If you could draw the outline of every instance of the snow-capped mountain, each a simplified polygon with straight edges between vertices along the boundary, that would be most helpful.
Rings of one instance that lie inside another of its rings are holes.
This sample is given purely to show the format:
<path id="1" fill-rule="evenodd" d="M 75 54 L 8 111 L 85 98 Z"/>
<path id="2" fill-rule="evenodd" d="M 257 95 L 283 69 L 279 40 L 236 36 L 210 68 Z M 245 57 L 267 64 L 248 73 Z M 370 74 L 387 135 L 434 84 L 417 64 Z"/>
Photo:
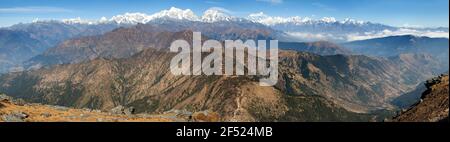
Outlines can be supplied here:
<path id="1" fill-rule="evenodd" d="M 220 21 L 230 21 L 234 18 L 223 12 L 219 10 L 213 9 L 209 9 L 205 11 L 201 19 L 204 22 L 212 23 Z"/>
<path id="2" fill-rule="evenodd" d="M 71 19 L 63 19 L 62 22 L 69 24 L 96 24 L 105 23 L 130 24 L 137 24 L 139 23 L 144 24 L 152 21 L 164 19 L 162 20 L 177 20 L 192 21 L 210 23 L 225 21 L 249 21 L 248 19 L 231 16 L 224 11 L 220 9 L 216 8 L 211 8 L 205 11 L 202 16 L 196 15 L 192 10 L 188 9 L 183 10 L 175 7 L 171 7 L 170 9 L 164 10 L 153 14 L 137 13 L 126 13 L 121 15 L 117 15 L 112 17 L 108 20 L 105 16 L 98 20 L 84 20 L 79 17 Z"/>
<path id="3" fill-rule="evenodd" d="M 254 13 L 249 15 L 248 18 L 250 20 L 256 22 L 261 23 L 265 25 L 271 26 L 279 24 L 292 22 L 293 23 L 303 23 L 311 20 L 309 19 L 304 19 L 297 16 L 295 17 L 290 17 L 286 18 L 280 17 L 273 17 L 266 15 L 262 12 L 258 12 L 260 13 Z"/>
<path id="4" fill-rule="evenodd" d="M 152 19 L 165 18 L 169 18 L 174 19 L 181 20 L 198 21 L 199 19 L 197 15 L 195 15 L 193 11 L 189 9 L 183 10 L 178 8 L 172 7 L 168 10 L 164 10 L 160 12 L 154 14 L 149 17 Z"/>
<path id="5" fill-rule="evenodd" d="M 63 23 L 70 24 L 87 24 L 89 25 L 98 23 L 95 21 L 86 20 L 79 18 L 81 17 L 76 17 L 78 18 L 64 19 L 62 21 Z M 101 17 L 104 18 L 106 17 Z"/>
<path id="6" fill-rule="evenodd" d="M 260 23 L 265 25 L 272 26 L 283 24 L 303 25 L 312 24 L 330 24 L 335 23 L 356 25 L 360 25 L 369 24 L 369 22 L 355 20 L 355 19 L 346 18 L 345 20 L 341 21 L 336 20 L 336 18 L 332 17 L 324 17 L 320 19 L 316 20 L 314 20 L 308 17 L 298 17 L 300 16 L 287 17 L 269 16 L 265 14 L 262 12 L 257 12 L 259 13 L 254 13 L 250 14 L 247 18 L 252 21 Z"/>
<path id="7" fill-rule="evenodd" d="M 114 22 L 120 24 L 128 24 L 147 23 L 154 20 L 161 19 L 183 20 L 204 22 L 211 23 L 223 21 L 249 21 L 264 24 L 262 25 L 273 26 L 284 24 L 302 25 L 313 24 L 331 24 L 336 23 L 352 25 L 359 25 L 370 24 L 370 22 L 359 21 L 352 19 L 346 19 L 342 21 L 338 21 L 333 17 L 324 17 L 318 20 L 314 20 L 308 17 L 301 17 L 297 16 L 289 17 L 274 17 L 266 15 L 262 12 L 250 14 L 248 17 L 244 18 L 235 17 L 230 15 L 225 11 L 217 8 L 211 8 L 205 11 L 202 16 L 197 16 L 192 10 L 188 9 L 183 10 L 175 7 L 171 7 L 170 9 L 164 10 L 150 15 L 143 13 L 126 13 L 121 15 L 117 15 L 112 17 L 108 20 L 105 16 L 98 20 L 86 20 L 79 17 L 70 19 L 63 19 L 62 22 L 69 24 L 96 24 L 101 23 Z"/>
<path id="8" fill-rule="evenodd" d="M 105 18 L 107 17 L 102 17 L 101 19 L 97 20 L 83 20 L 78 17 L 78 18 L 69 19 L 65 19 L 61 20 L 65 23 L 70 24 L 93 24 L 106 23 L 129 24 L 136 24 L 140 23 L 142 24 L 147 23 L 153 20 L 159 19 L 163 19 L 167 18 L 168 19 L 181 20 L 196 21 L 200 21 L 200 18 L 196 15 L 195 15 L 193 11 L 189 9 L 185 9 L 185 10 L 174 7 L 169 8 L 171 9 L 163 10 L 161 11 L 150 15 L 143 13 L 126 13 L 121 15 L 117 15 L 112 17 L 109 19 Z"/>
<path id="9" fill-rule="evenodd" d="M 268 16 L 262 12 L 250 14 L 248 17 L 249 20 L 266 25 L 274 29 L 286 32 L 289 36 L 290 40 L 299 41 L 297 40 L 307 41 L 328 40 L 326 41 L 343 42 L 357 40 L 362 40 L 366 39 L 400 35 L 412 35 L 434 37 L 444 37 L 448 38 L 448 28 L 421 28 L 401 27 L 397 27 L 381 24 L 347 18 L 340 21 L 333 17 L 326 17 L 319 19 L 312 19 L 308 17 L 301 17 L 297 16 L 289 17 Z"/>
<path id="10" fill-rule="evenodd" d="M 312 41 L 325 40 L 337 42 L 343 42 L 389 36 L 402 35 L 411 34 L 411 35 L 435 37 L 444 37 L 448 38 L 448 28 L 413 28 L 397 27 L 376 23 L 348 18 L 343 20 L 339 20 L 333 17 L 325 17 L 318 19 L 314 19 L 307 17 L 292 16 L 292 17 L 269 16 L 262 12 L 254 13 L 244 18 L 232 16 L 227 10 L 215 7 L 208 9 L 200 16 L 196 15 L 191 9 L 183 9 L 173 7 L 153 14 L 139 13 L 126 13 L 121 15 L 117 15 L 110 18 L 103 17 L 98 20 L 85 20 L 80 18 L 66 19 L 61 21 L 67 24 L 85 24 L 89 25 L 102 24 L 134 25 L 139 23 L 144 24 L 148 23 L 159 24 L 169 21 L 173 24 L 173 21 L 184 23 L 195 22 L 215 24 L 224 24 L 224 22 L 245 25 L 245 27 L 258 27 L 265 26 L 276 30 L 285 32 L 287 36 L 278 37 L 279 40 L 300 41 Z"/>
<path id="11" fill-rule="evenodd" d="M 324 17 L 320 19 L 312 19 L 308 17 L 302 17 L 296 16 L 290 17 L 286 17 L 268 16 L 262 12 L 257 13 L 249 14 L 248 19 L 255 22 L 256 22 L 281 30 L 289 32 L 319 32 L 317 33 L 326 32 L 337 32 L 341 33 L 354 32 L 365 32 L 382 30 L 395 28 L 390 26 L 368 22 L 347 18 L 345 20 L 339 21 L 333 17 Z"/>
<path id="12" fill-rule="evenodd" d="M 41 25 L 41 23 L 46 23 L 83 29 L 83 28 L 96 26 L 96 29 L 102 29 L 103 26 L 119 28 L 120 27 L 127 27 L 134 26 L 138 24 L 148 24 L 168 31 L 175 32 L 185 30 L 199 31 L 210 38 L 222 40 L 231 39 L 278 39 L 279 35 L 283 35 L 284 33 L 275 30 L 263 24 L 259 23 L 243 18 L 230 16 L 229 12 L 224 9 L 218 8 L 211 8 L 205 11 L 202 16 L 198 16 L 191 9 L 180 9 L 172 6 L 170 9 L 164 10 L 153 14 L 139 13 L 129 13 L 113 16 L 110 18 L 103 17 L 98 20 L 87 20 L 79 17 L 71 19 L 41 21 L 37 20 L 31 23 L 20 26 L 10 26 L 16 29 L 21 29 L 36 25 Z"/>
<path id="13" fill-rule="evenodd" d="M 143 13 L 126 13 L 122 15 L 117 15 L 112 17 L 112 18 L 107 21 L 110 22 L 114 22 L 120 24 L 132 24 L 145 23 L 151 20 L 151 18 L 150 16 Z"/>

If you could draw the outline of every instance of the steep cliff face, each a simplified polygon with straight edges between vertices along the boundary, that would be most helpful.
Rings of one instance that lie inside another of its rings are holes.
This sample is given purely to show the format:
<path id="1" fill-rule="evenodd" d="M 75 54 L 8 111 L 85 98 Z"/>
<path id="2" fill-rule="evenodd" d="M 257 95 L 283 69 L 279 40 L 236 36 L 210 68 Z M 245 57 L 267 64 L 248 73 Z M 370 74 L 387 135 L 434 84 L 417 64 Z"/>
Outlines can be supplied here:
<path id="1" fill-rule="evenodd" d="M 427 91 L 423 92 L 420 101 L 415 104 L 410 108 L 406 111 L 395 117 L 393 121 L 408 122 L 427 122 L 448 121 L 449 109 L 449 79 L 448 75 L 444 75 L 437 77 L 427 81 L 426 83 Z"/>

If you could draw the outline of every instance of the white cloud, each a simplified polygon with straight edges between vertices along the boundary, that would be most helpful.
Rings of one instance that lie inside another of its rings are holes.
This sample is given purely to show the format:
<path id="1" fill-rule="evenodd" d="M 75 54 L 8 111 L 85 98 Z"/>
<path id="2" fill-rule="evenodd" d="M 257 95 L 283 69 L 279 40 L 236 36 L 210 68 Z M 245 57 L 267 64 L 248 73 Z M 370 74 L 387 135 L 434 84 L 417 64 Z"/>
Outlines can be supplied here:
<path id="1" fill-rule="evenodd" d="M 331 34 L 323 33 L 314 33 L 296 32 L 288 32 L 286 33 L 294 38 L 294 40 L 307 41 L 327 41 L 332 40 L 332 41 L 336 40 L 341 41 L 346 40 L 342 37 L 339 37 Z"/>
<path id="2" fill-rule="evenodd" d="M 393 31 L 389 30 L 385 30 L 378 32 L 369 32 L 362 34 L 348 34 L 346 38 L 348 41 L 361 40 L 376 38 L 391 36 L 406 35 L 424 36 L 428 37 L 437 38 L 449 38 L 449 33 L 445 31 L 427 30 L 421 30 L 410 28 L 400 28 L 400 29 Z"/>
<path id="3" fill-rule="evenodd" d="M 362 40 L 392 36 L 406 35 L 423 36 L 434 38 L 449 38 L 449 34 L 448 31 L 430 30 L 425 30 L 410 28 L 399 28 L 401 29 L 390 31 L 392 30 L 385 30 L 377 32 L 355 33 L 351 34 L 347 34 L 337 35 L 326 33 L 318 33 L 296 32 L 287 32 L 287 34 L 291 36 L 294 40 L 309 41 L 317 41 L 321 40 L 336 41 L 344 42 L 349 41 Z"/>
<path id="4" fill-rule="evenodd" d="M 41 7 L 31 6 L 29 7 L 16 7 L 4 8 L 0 8 L 0 13 L 52 13 L 67 12 L 71 12 L 73 11 L 68 9 L 56 7 Z"/>
<path id="5" fill-rule="evenodd" d="M 425 26 L 412 24 L 406 23 L 402 25 L 402 27 L 409 28 L 422 28 Z"/>

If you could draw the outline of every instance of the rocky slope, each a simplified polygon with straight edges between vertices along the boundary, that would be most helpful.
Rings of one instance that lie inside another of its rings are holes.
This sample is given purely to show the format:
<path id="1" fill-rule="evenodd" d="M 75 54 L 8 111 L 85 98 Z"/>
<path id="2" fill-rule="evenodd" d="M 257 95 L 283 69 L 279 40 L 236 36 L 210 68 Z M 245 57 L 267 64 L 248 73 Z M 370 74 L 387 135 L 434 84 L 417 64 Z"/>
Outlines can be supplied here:
<path id="1" fill-rule="evenodd" d="M 44 51 L 48 45 L 38 40 L 33 38 L 29 33 L 18 31 L 6 30 L 0 29 L 0 73 L 8 72 L 19 63 L 28 59 Z"/>
<path id="2" fill-rule="evenodd" d="M 400 96 L 396 98 L 392 101 L 392 104 L 396 106 L 401 109 L 407 109 L 411 106 L 415 104 L 416 102 L 420 100 L 421 97 L 423 92 L 427 90 L 425 83 L 420 83 L 415 89 Z"/>
<path id="3" fill-rule="evenodd" d="M 174 110 L 169 111 L 159 114 L 144 114 L 146 113 L 135 114 L 133 108 L 126 108 L 122 106 L 118 106 L 108 111 L 104 111 L 86 108 L 78 109 L 60 106 L 46 105 L 35 103 L 27 103 L 22 100 L 16 100 L 11 97 L 1 94 L 0 95 L 0 122 L 188 122 L 186 121 L 195 122 L 210 122 L 219 121 L 218 113 L 206 111 L 196 112 L 195 113 L 186 111 Z"/>
<path id="4" fill-rule="evenodd" d="M 345 48 L 327 41 L 319 41 L 317 42 L 281 42 L 279 43 L 279 47 L 280 49 L 289 50 L 299 51 L 312 53 L 320 55 L 334 55 L 339 54 L 350 55 L 352 52 L 349 50 L 348 50 Z"/>
<path id="5" fill-rule="evenodd" d="M 273 31 L 269 29 L 261 29 L 255 28 L 243 29 L 242 25 L 236 25 L 235 23 L 223 24 L 202 23 L 194 22 L 183 23 L 182 21 L 172 21 L 170 20 L 159 23 L 138 24 L 138 25 L 126 28 L 119 28 L 100 36 L 90 36 L 72 39 L 63 42 L 56 47 L 48 50 L 42 54 L 35 57 L 25 63 L 27 67 L 36 68 L 48 65 L 58 64 L 77 63 L 98 58 L 106 58 L 110 59 L 119 58 L 128 58 L 141 51 L 148 48 L 154 48 L 164 50 L 168 50 L 168 48 L 172 42 L 179 39 L 183 39 L 192 43 L 192 31 L 197 31 L 202 32 L 202 40 L 211 39 L 273 39 L 269 36 Z"/>
<path id="6" fill-rule="evenodd" d="M 422 95 L 420 101 L 415 104 L 410 108 L 406 111 L 395 117 L 393 121 L 406 122 L 431 122 L 444 121 L 448 122 L 449 110 L 449 79 L 448 75 L 442 75 L 427 81 L 425 85 L 426 85 L 427 89 Z"/>
<path id="7" fill-rule="evenodd" d="M 58 65 L 51 68 L 9 74 L 0 77 L 0 91 L 12 96 L 29 101 L 55 105 L 70 106 L 78 108 L 93 108 L 107 110 L 119 105 L 135 107 L 137 112 L 159 113 L 174 109 L 194 111 L 210 110 L 220 113 L 222 121 L 344 121 L 354 120 L 367 121 L 372 116 L 346 111 L 351 111 L 367 113 L 380 109 L 390 109 L 389 100 L 413 88 L 416 84 L 406 77 L 427 78 L 427 73 L 403 71 L 398 68 L 411 68 L 406 64 L 399 65 L 388 60 L 361 56 L 347 56 L 343 55 L 321 56 L 309 53 L 286 51 L 280 52 L 280 74 L 278 84 L 273 87 L 264 87 L 258 86 L 258 76 L 175 76 L 170 73 L 169 62 L 175 54 L 149 48 L 129 58 L 121 59 L 109 59 L 99 58 L 88 62 L 66 65 Z"/>
<path id="8" fill-rule="evenodd" d="M 312 94 L 324 96 L 332 100 L 350 110 L 361 112 L 382 108 L 391 108 L 390 104 L 386 102 L 414 88 L 420 80 L 432 76 L 433 72 L 422 70 L 417 70 L 414 64 L 409 64 L 409 60 L 398 60 L 394 61 L 389 59 L 354 55 L 350 56 L 341 55 L 323 56 L 319 56 L 314 54 L 298 52 L 280 52 L 280 63 L 279 67 L 280 77 L 277 87 L 289 94 L 300 95 L 308 95 Z M 420 58 L 424 56 L 418 56 L 417 61 L 422 61 L 421 67 L 426 68 L 431 68 L 437 64 L 434 61 L 427 58 Z"/>
<path id="9" fill-rule="evenodd" d="M 87 25 L 83 24 L 69 24 L 57 21 L 47 21 L 45 22 L 36 22 L 24 24 L 17 24 L 10 27 L 0 28 L 0 73 L 18 70 L 23 70 L 21 63 L 33 57 L 42 53 L 47 49 L 52 47 L 65 40 L 72 38 L 84 36 L 99 35 L 116 28 L 122 25 L 108 24 Z"/>

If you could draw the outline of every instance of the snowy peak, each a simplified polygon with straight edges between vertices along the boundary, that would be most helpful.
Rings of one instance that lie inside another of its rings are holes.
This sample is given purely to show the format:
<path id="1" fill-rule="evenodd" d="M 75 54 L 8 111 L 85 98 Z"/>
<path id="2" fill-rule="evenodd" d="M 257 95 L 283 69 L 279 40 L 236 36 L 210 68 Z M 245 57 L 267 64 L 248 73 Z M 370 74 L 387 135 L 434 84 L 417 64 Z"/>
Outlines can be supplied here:
<path id="1" fill-rule="evenodd" d="M 69 19 L 63 19 L 62 22 L 68 24 L 90 24 L 88 25 L 92 24 L 95 24 L 96 22 L 94 21 L 84 20 L 79 17 L 75 18 Z M 36 21 L 38 20 L 34 21 L 34 22 L 38 22 Z"/>
<path id="2" fill-rule="evenodd" d="M 151 16 L 147 15 L 143 13 L 126 13 L 122 15 L 117 15 L 112 17 L 112 18 L 107 21 L 111 22 L 115 22 L 119 24 L 133 24 L 142 23 L 146 23 L 151 20 L 152 20 Z M 104 16 L 101 20 L 105 21 Z"/>
<path id="3" fill-rule="evenodd" d="M 291 17 L 275 17 L 269 16 L 263 13 L 264 12 L 261 12 L 257 13 L 249 14 L 248 19 L 254 22 L 260 23 L 266 25 L 271 26 L 279 24 L 292 23 L 298 25 L 296 24 L 301 24 L 306 23 L 311 21 L 311 19 L 307 17 L 302 18 L 302 17 L 297 16 Z"/>
<path id="4" fill-rule="evenodd" d="M 189 9 L 183 10 L 178 8 L 172 7 L 170 9 L 161 11 L 151 15 L 149 15 L 142 13 L 126 13 L 122 15 L 113 16 L 109 21 L 114 22 L 121 24 L 129 24 L 146 23 L 153 20 L 158 19 L 164 18 L 182 20 L 198 21 L 199 17 L 195 15 L 193 11 Z"/>
<path id="5" fill-rule="evenodd" d="M 285 17 L 269 16 L 263 13 L 264 12 L 259 12 L 257 13 L 249 14 L 248 19 L 254 22 L 257 22 L 268 26 L 272 26 L 280 24 L 292 24 L 296 25 L 313 24 L 321 23 L 330 24 L 336 23 L 340 24 L 353 25 L 360 25 L 367 24 L 370 22 L 359 21 L 352 19 L 348 18 L 342 21 L 335 20 L 337 19 L 333 17 L 324 17 L 320 19 L 314 20 L 308 17 L 301 17 L 297 16 L 289 17 Z"/>
<path id="6" fill-rule="evenodd" d="M 368 22 L 356 20 L 354 19 L 347 18 L 343 21 L 340 22 L 343 24 L 350 24 L 359 25 L 368 24 Z"/>
<path id="7" fill-rule="evenodd" d="M 323 17 L 320 21 L 324 22 L 325 23 L 334 23 L 338 21 L 333 17 Z"/>
<path id="8" fill-rule="evenodd" d="M 245 18 L 239 18 L 231 16 L 229 11 L 225 9 L 217 7 L 212 7 L 205 11 L 201 17 L 196 15 L 192 10 L 188 9 L 182 9 L 174 7 L 149 15 L 144 13 L 127 13 L 120 15 L 116 15 L 109 19 L 103 17 L 99 20 L 84 20 L 79 17 L 71 19 L 67 19 L 61 20 L 65 23 L 70 24 L 93 24 L 106 23 L 111 22 L 121 24 L 135 24 L 142 23 L 144 24 L 154 20 L 161 19 L 173 19 L 178 20 L 197 21 L 211 23 L 222 21 L 249 21 L 262 24 L 268 26 L 275 26 L 281 24 L 303 25 L 314 24 L 332 24 L 357 25 L 359 26 L 370 23 L 369 22 L 359 21 L 352 19 L 348 18 L 342 21 L 338 21 L 333 17 L 326 17 L 319 19 L 314 20 L 308 17 L 301 17 L 297 16 L 289 17 L 269 16 L 262 12 L 254 13 Z"/>
<path id="9" fill-rule="evenodd" d="M 250 20 L 254 22 L 261 23 L 265 25 L 274 25 L 288 22 L 287 19 L 280 17 L 271 17 L 267 15 L 262 12 L 258 12 L 260 13 L 254 13 L 249 15 L 248 18 Z"/>
<path id="10" fill-rule="evenodd" d="M 184 10 L 174 7 L 172 7 L 168 10 L 164 10 L 159 12 L 152 15 L 151 14 L 152 19 L 163 18 L 168 18 L 172 19 L 183 20 L 198 21 L 199 19 L 197 15 L 195 15 L 193 11 L 189 9 Z"/>
<path id="11" fill-rule="evenodd" d="M 257 12 L 259 13 L 253 13 L 248 16 L 248 19 L 254 21 L 261 21 L 269 17 L 270 16 L 268 16 L 262 12 Z"/>
<path id="12" fill-rule="evenodd" d="M 61 22 L 68 24 L 103 24 L 107 23 L 126 24 L 134 25 L 139 23 L 144 24 L 151 22 L 158 22 L 168 20 L 174 20 L 202 22 L 208 23 L 225 22 L 235 22 L 244 23 L 248 22 L 261 24 L 275 29 L 285 27 L 290 27 L 288 30 L 298 29 L 312 27 L 316 27 L 316 29 L 311 29 L 312 31 L 316 30 L 320 30 L 321 27 L 325 27 L 329 29 L 333 27 L 337 27 L 342 26 L 347 28 L 345 29 L 355 29 L 359 27 L 368 27 L 369 31 L 365 30 L 364 32 L 370 32 L 373 28 L 385 30 L 386 26 L 374 24 L 376 23 L 360 21 L 353 19 L 338 20 L 333 17 L 326 17 L 319 19 L 314 19 L 307 17 L 293 16 L 289 17 L 273 16 L 269 16 L 262 12 L 253 13 L 243 18 L 232 16 L 230 11 L 226 9 L 218 7 L 212 7 L 202 13 L 203 15 L 198 16 L 190 9 L 183 9 L 172 7 L 171 8 L 160 11 L 153 14 L 139 13 L 126 13 L 121 15 L 117 15 L 110 18 L 103 17 L 98 20 L 84 20 L 79 17 L 71 19 L 65 19 Z M 285 29 L 277 29 L 280 30 L 287 30 Z"/>
<path id="13" fill-rule="evenodd" d="M 212 23 L 220 21 L 230 21 L 234 18 L 230 16 L 224 11 L 219 9 L 213 8 L 209 8 L 211 9 L 206 10 L 203 15 L 202 17 L 202 21 L 205 22 Z"/>

